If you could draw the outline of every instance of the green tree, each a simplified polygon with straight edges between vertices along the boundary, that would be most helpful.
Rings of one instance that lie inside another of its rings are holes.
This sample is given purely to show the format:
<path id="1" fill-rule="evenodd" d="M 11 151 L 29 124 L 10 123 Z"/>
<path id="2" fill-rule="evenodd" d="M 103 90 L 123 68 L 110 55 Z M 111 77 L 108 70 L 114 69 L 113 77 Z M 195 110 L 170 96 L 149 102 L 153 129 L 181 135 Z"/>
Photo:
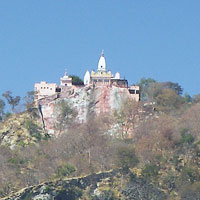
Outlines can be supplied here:
<path id="1" fill-rule="evenodd" d="M 34 105 L 34 91 L 30 91 L 26 93 L 28 94 L 24 97 L 25 105 L 26 110 L 31 111 L 29 110 L 33 109 Z"/>
<path id="2" fill-rule="evenodd" d="M 184 99 L 186 103 L 188 103 L 192 102 L 192 98 L 189 94 L 185 93 L 184 95 Z"/>
<path id="3" fill-rule="evenodd" d="M 155 98 L 162 93 L 163 93 L 163 90 L 169 89 L 173 91 L 179 96 L 182 94 L 183 90 L 181 86 L 177 83 L 169 82 L 171 81 L 165 82 L 157 82 L 153 79 L 149 78 L 148 79 L 142 78 L 139 83 L 140 88 L 141 100 L 144 101 L 155 101 Z"/>
<path id="4" fill-rule="evenodd" d="M 11 107 L 12 112 L 14 112 L 15 107 L 19 104 L 21 98 L 20 97 L 20 96 L 13 97 L 12 94 L 12 92 L 10 91 L 7 91 L 1 95 L 6 99 L 8 103 Z"/>
<path id="5" fill-rule="evenodd" d="M 178 95 L 182 95 L 183 90 L 181 86 L 177 83 L 170 82 L 168 81 L 169 82 L 164 82 L 163 84 L 163 88 L 166 89 L 171 89 Z"/>
<path id="6" fill-rule="evenodd" d="M 140 82 L 138 84 L 140 87 L 140 97 L 142 101 L 147 101 L 148 99 L 149 94 L 148 93 L 149 87 L 153 85 L 153 84 L 157 82 L 153 79 L 151 78 L 141 78 Z"/>
<path id="7" fill-rule="evenodd" d="M 75 85 L 84 85 L 84 84 L 83 80 L 79 77 L 75 75 L 70 75 L 69 77 L 73 78 L 72 79 L 72 84 Z"/>
<path id="8" fill-rule="evenodd" d="M 28 93 L 27 91 L 27 95 L 24 97 L 25 107 L 26 111 L 28 111 L 32 117 L 33 118 L 39 118 L 38 111 L 38 107 L 37 109 L 34 105 L 34 96 L 35 92 L 33 91 L 29 91 Z"/>
<path id="9" fill-rule="evenodd" d="M 162 90 L 162 93 L 161 93 L 155 98 L 157 109 L 164 112 L 168 112 L 173 110 L 178 109 L 184 104 L 184 100 L 183 97 L 180 96 L 176 94 L 176 92 L 171 89 L 166 89 Z"/>

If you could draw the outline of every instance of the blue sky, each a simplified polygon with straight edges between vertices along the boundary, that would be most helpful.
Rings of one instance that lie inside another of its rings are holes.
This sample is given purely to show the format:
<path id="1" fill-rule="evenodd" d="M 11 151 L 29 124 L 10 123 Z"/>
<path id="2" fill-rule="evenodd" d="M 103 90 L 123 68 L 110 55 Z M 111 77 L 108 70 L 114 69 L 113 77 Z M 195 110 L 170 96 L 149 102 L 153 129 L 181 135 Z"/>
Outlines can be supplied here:
<path id="1" fill-rule="evenodd" d="M 24 96 L 27 91 L 33 90 L 34 83 L 44 80 L 58 83 L 66 67 L 69 74 L 75 74 L 83 77 L 86 70 L 96 69 L 98 60 L 102 49 L 104 50 L 108 68 L 114 73 L 118 70 L 122 76 L 129 80 L 129 84 L 137 83 L 143 77 L 148 78 L 152 78 L 158 81 L 170 81 L 179 83 L 188 94 L 193 95 L 200 93 L 200 11 L 200 0 L 56 0 L 0 0 L 0 93 L 10 90 L 16 95 Z"/>

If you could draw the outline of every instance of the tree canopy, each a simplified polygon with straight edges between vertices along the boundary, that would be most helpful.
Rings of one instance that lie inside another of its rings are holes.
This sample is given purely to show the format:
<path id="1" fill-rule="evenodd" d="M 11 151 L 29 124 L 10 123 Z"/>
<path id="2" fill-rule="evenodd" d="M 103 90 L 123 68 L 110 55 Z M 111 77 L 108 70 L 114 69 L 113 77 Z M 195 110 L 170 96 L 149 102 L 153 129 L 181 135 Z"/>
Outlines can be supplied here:
<path id="1" fill-rule="evenodd" d="M 72 84 L 75 85 L 84 85 L 84 83 L 82 79 L 78 76 L 74 75 L 72 75 L 68 76 L 72 78 Z"/>
<path id="2" fill-rule="evenodd" d="M 10 106 L 11 106 L 12 111 L 13 113 L 15 108 L 19 103 L 21 98 L 20 97 L 20 96 L 13 97 L 12 94 L 12 92 L 10 91 L 6 91 L 6 92 L 1 95 L 7 100 L 7 101 Z"/>

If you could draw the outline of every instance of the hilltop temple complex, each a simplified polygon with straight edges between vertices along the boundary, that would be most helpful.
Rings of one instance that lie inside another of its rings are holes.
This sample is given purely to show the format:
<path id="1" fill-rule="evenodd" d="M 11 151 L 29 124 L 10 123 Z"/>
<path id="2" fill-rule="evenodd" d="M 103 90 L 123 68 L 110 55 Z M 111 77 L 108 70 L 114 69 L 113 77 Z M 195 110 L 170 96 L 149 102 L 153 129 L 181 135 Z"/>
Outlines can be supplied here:
<path id="1" fill-rule="evenodd" d="M 139 101 L 139 86 L 133 85 L 129 87 L 128 85 L 128 81 L 120 77 L 120 73 L 116 72 L 114 76 L 111 71 L 107 70 L 106 61 L 103 51 L 98 62 L 97 71 L 92 70 L 92 72 L 86 71 L 84 78 L 84 84 L 78 85 L 73 84 L 72 78 L 65 72 L 64 76 L 60 78 L 60 84 L 52 83 L 48 83 L 42 80 L 40 83 L 36 83 L 34 88 L 35 94 L 34 101 L 35 99 L 35 105 L 40 109 L 41 117 L 43 124 L 44 129 L 50 134 L 55 134 L 55 127 L 57 116 L 59 112 L 57 106 L 63 100 L 69 104 L 77 113 L 77 117 L 76 120 L 81 123 L 87 120 L 89 116 L 93 115 L 97 115 L 105 113 L 112 113 L 112 111 L 120 109 L 120 108 L 123 103 L 127 98 Z"/>
<path id="2" fill-rule="evenodd" d="M 47 83 L 46 81 L 42 81 L 39 83 L 35 83 L 34 89 L 35 93 L 35 101 L 37 101 L 48 97 L 57 95 L 57 97 L 65 96 L 64 94 L 71 88 L 76 89 L 82 87 L 88 87 L 86 86 L 93 87 L 113 87 L 126 88 L 134 100 L 139 101 L 139 86 L 133 85 L 129 87 L 128 86 L 128 81 L 124 79 L 120 78 L 120 73 L 116 72 L 114 76 L 111 72 L 112 71 L 108 71 L 106 67 L 106 61 L 103 50 L 102 52 L 98 63 L 97 71 L 96 72 L 93 70 L 90 72 L 87 70 L 84 77 L 84 85 L 79 86 L 75 85 L 72 84 L 72 78 L 68 76 L 67 72 L 65 72 L 64 76 L 60 78 L 60 86 L 55 83 Z"/>

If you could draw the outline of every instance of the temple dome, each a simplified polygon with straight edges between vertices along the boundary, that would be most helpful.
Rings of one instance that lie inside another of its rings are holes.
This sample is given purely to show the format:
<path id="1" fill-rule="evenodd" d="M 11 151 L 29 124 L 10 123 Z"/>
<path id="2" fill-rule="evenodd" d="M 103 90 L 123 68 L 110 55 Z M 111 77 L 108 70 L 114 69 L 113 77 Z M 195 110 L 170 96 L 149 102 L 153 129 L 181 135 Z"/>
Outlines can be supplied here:
<path id="1" fill-rule="evenodd" d="M 90 81 L 90 74 L 88 70 L 87 70 L 84 77 L 84 85 L 89 85 Z"/>
<path id="2" fill-rule="evenodd" d="M 115 77 L 115 79 L 120 79 L 120 73 L 118 72 L 116 72 Z"/>

